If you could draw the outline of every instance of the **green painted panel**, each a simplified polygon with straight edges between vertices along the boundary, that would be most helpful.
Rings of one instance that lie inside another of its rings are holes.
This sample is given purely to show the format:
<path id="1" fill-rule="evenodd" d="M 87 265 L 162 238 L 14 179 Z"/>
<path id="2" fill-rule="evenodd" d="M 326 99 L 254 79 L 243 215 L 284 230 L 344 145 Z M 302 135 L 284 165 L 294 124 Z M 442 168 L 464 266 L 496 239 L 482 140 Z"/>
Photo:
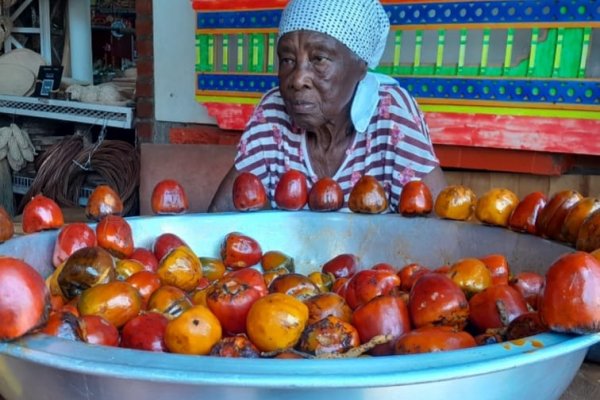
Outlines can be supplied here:
<path id="1" fill-rule="evenodd" d="M 249 35 L 249 66 L 248 71 L 253 72 L 259 73 L 265 71 L 265 47 L 266 38 L 265 34 L 258 34 L 254 33 Z"/>
<path id="2" fill-rule="evenodd" d="M 582 28 L 569 28 L 564 30 L 563 39 L 562 51 L 560 59 L 560 65 L 557 72 L 556 70 L 555 76 L 562 78 L 575 78 L 577 77 L 580 64 L 584 33 Z"/>
<path id="3" fill-rule="evenodd" d="M 209 62 L 210 54 L 213 51 L 212 46 L 209 46 L 209 42 L 212 41 L 212 35 L 200 34 L 202 35 L 198 35 L 197 42 L 199 49 L 199 68 L 197 68 L 201 72 L 211 72 L 213 65 Z"/>
<path id="4" fill-rule="evenodd" d="M 539 77 L 549 77 L 552 75 L 552 71 L 556 47 L 557 29 L 548 29 L 545 38 L 537 42 L 535 54 L 535 59 L 532 67 L 531 60 L 528 70 L 528 76 Z"/>

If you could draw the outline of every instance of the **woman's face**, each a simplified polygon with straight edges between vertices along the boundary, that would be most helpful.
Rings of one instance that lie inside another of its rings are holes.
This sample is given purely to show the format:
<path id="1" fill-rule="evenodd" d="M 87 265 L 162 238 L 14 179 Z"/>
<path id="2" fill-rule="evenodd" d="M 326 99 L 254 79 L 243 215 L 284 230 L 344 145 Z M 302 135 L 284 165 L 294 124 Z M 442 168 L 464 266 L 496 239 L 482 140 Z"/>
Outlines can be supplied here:
<path id="1" fill-rule="evenodd" d="M 312 131 L 316 130 L 327 123 L 340 122 L 349 118 L 349 107 L 357 84 L 364 76 L 367 70 L 365 62 L 361 60 L 341 42 L 325 34 L 312 31 L 296 31 L 285 34 L 281 37 L 278 43 L 277 51 L 279 59 L 279 76 L 280 90 L 288 112 L 298 127 Z"/>

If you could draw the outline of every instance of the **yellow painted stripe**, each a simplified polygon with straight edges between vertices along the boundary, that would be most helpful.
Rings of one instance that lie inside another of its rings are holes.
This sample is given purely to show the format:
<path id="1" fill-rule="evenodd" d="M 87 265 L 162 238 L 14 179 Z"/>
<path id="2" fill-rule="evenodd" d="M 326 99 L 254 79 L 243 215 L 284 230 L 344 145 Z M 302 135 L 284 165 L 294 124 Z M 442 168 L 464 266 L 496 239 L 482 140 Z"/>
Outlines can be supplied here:
<path id="1" fill-rule="evenodd" d="M 219 35 L 228 34 L 240 34 L 263 33 L 277 33 L 279 28 L 275 27 L 273 28 L 235 28 L 213 29 L 196 29 L 197 34 Z"/>
<path id="2" fill-rule="evenodd" d="M 260 100 L 261 96 L 253 97 L 246 97 L 240 96 L 240 93 L 238 93 L 232 92 L 232 96 L 224 96 L 221 94 L 214 94 L 214 95 L 207 91 L 196 91 L 196 97 L 197 101 L 202 102 L 211 102 L 231 104 L 257 104 Z"/>
<path id="3" fill-rule="evenodd" d="M 515 107 L 490 107 L 470 105 L 427 104 L 423 99 L 419 99 L 420 106 L 423 111 L 428 112 L 466 113 L 521 116 L 558 118 L 581 119 L 600 120 L 600 112 L 596 111 L 576 110 L 530 108 L 518 107 L 515 103 Z"/>

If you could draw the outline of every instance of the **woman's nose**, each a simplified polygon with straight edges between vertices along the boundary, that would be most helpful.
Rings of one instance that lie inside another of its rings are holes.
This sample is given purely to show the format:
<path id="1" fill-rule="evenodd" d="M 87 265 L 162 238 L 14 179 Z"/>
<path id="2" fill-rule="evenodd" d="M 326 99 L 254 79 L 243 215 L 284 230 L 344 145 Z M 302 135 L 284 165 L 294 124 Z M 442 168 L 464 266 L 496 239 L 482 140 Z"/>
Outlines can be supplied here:
<path id="1" fill-rule="evenodd" d="M 305 88 L 310 88 L 312 81 L 312 74 L 309 67 L 309 63 L 303 62 L 298 62 L 295 67 L 290 78 L 290 84 L 294 89 L 299 90 Z"/>

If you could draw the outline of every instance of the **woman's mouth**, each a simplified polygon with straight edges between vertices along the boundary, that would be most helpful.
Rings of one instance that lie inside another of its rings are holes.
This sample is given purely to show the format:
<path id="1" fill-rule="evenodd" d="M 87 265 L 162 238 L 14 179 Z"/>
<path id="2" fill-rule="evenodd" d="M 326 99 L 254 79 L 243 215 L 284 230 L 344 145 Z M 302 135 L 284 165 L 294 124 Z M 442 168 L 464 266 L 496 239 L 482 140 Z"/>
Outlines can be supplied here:
<path id="1" fill-rule="evenodd" d="M 293 101 L 289 104 L 291 104 L 292 112 L 296 114 L 305 114 L 313 112 L 315 109 L 315 104 L 311 102 L 303 101 Z"/>

